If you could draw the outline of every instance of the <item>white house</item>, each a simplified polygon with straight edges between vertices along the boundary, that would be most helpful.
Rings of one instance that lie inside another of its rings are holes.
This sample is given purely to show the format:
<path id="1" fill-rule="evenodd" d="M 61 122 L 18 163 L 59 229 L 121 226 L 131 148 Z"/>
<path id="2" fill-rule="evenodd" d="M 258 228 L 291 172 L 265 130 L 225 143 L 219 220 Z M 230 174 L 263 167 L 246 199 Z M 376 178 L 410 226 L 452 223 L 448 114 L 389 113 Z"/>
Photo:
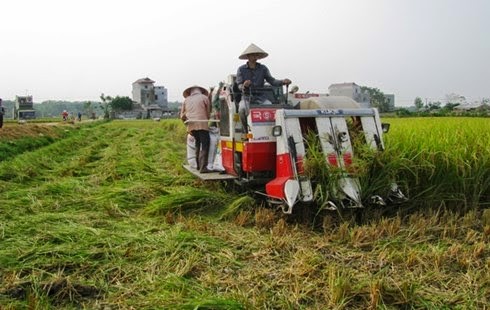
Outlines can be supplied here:
<path id="1" fill-rule="evenodd" d="M 332 84 L 328 87 L 330 96 L 345 96 L 351 98 L 357 102 L 361 104 L 362 107 L 370 107 L 370 98 L 368 93 L 362 91 L 360 86 L 353 82 L 343 83 Z"/>
<path id="2" fill-rule="evenodd" d="M 153 104 L 155 100 L 154 84 L 156 82 L 147 77 L 146 78 L 142 78 L 132 83 L 132 91 L 133 101 L 140 104 L 144 106 L 146 105 Z"/>

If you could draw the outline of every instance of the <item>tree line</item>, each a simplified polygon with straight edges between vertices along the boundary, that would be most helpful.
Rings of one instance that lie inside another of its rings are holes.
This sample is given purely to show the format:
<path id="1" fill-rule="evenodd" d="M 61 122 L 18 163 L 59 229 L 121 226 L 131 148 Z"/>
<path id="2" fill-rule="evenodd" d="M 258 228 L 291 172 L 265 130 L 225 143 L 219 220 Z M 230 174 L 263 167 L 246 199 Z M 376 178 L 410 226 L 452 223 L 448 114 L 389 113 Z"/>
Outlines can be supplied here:
<path id="1" fill-rule="evenodd" d="M 54 100 L 49 100 L 33 104 L 33 108 L 36 112 L 36 118 L 48 118 L 59 117 L 64 110 L 75 116 L 80 112 L 87 117 L 100 117 L 109 118 L 115 113 L 119 113 L 125 111 L 130 111 L 133 107 L 134 102 L 128 96 L 112 96 L 101 94 L 100 101 L 76 101 Z M 3 105 L 6 111 L 5 118 L 14 118 L 15 101 L 9 100 L 3 100 Z M 177 111 L 180 104 L 178 101 L 173 103 L 169 103 L 169 109 Z"/>

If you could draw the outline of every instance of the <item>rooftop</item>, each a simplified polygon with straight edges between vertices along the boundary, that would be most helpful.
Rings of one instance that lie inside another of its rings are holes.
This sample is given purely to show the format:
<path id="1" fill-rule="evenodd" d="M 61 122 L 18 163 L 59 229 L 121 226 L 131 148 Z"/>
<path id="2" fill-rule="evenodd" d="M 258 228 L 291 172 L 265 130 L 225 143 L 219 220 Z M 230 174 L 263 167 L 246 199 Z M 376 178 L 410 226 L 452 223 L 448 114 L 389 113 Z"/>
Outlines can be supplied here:
<path id="1" fill-rule="evenodd" d="M 331 88 L 329 87 L 334 87 L 351 86 L 359 86 L 356 83 L 352 82 L 345 82 L 343 83 L 338 83 L 332 84 L 328 87 Z"/>
<path id="2" fill-rule="evenodd" d="M 152 84 L 156 82 L 150 79 L 151 78 L 145 77 L 147 78 L 143 78 L 139 79 L 132 84 L 136 84 L 135 83 L 141 84 L 148 83 Z"/>

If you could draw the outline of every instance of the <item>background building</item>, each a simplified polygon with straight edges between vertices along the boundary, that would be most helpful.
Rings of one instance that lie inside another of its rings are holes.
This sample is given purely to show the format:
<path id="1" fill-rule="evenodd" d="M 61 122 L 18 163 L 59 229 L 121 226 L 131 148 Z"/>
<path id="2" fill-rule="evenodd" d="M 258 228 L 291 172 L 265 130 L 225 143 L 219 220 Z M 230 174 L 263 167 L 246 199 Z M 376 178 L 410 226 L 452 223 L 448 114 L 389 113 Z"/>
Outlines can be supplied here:
<path id="1" fill-rule="evenodd" d="M 144 106 L 144 105 L 155 104 L 155 96 L 154 85 L 155 81 L 151 80 L 150 78 L 146 77 L 138 80 L 132 83 L 132 96 L 133 101 Z"/>
<path id="2" fill-rule="evenodd" d="M 33 105 L 33 100 L 32 96 L 16 96 L 15 104 L 14 109 L 14 118 L 19 120 L 26 119 L 32 119 L 36 118 L 35 113 L 35 111 Z"/>
<path id="3" fill-rule="evenodd" d="M 168 112 L 168 94 L 167 89 L 163 86 L 154 86 L 155 81 L 154 81 L 147 77 L 146 78 L 142 78 L 132 83 L 132 99 L 134 103 L 134 107 L 131 116 L 135 116 L 141 118 L 148 118 L 161 117 L 164 113 Z"/>
<path id="4" fill-rule="evenodd" d="M 393 94 L 384 94 L 385 98 L 386 98 L 388 107 L 388 111 L 394 111 L 395 109 L 395 95 Z"/>
<path id="5" fill-rule="evenodd" d="M 154 87 L 155 95 L 155 104 L 156 104 L 164 109 L 168 109 L 168 96 L 167 89 L 163 86 L 156 86 Z"/>
<path id="6" fill-rule="evenodd" d="M 330 96 L 345 96 L 351 98 L 357 102 L 360 103 L 361 107 L 370 107 L 370 98 L 368 93 L 361 90 L 361 87 L 355 83 L 351 82 L 352 83 L 342 83 L 332 84 L 328 87 Z"/>

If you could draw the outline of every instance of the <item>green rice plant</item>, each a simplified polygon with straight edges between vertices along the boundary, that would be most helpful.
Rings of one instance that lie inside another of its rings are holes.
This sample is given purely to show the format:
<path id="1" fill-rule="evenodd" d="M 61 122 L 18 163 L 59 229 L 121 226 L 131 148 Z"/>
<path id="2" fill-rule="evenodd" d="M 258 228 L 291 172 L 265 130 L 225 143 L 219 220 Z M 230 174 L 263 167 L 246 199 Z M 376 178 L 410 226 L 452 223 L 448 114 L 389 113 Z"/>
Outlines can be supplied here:
<path id="1" fill-rule="evenodd" d="M 314 199 L 320 210 L 326 207 L 328 201 L 335 197 L 335 193 L 337 190 L 338 181 L 345 175 L 345 171 L 333 166 L 329 165 L 322 150 L 320 142 L 321 137 L 319 137 L 315 132 L 310 131 L 305 138 L 306 155 L 304 161 L 304 173 L 307 178 L 311 180 L 313 187 Z"/>
<path id="2" fill-rule="evenodd" d="M 371 196 L 378 195 L 385 197 L 388 195 L 392 184 L 396 178 L 397 170 L 400 164 L 399 160 L 390 158 L 388 161 L 386 157 L 382 152 L 374 150 L 364 142 L 364 137 L 359 135 L 352 140 L 353 147 L 355 152 L 350 166 L 345 168 L 337 167 L 330 165 L 327 161 L 326 157 L 321 148 L 320 141 L 323 137 L 318 137 L 315 133 L 309 132 L 305 138 L 307 151 L 306 158 L 304 164 L 306 177 L 312 181 L 314 195 L 314 199 L 320 211 L 327 207 L 330 200 L 337 201 L 339 183 L 342 178 L 354 178 L 359 180 L 362 201 L 368 204 Z"/>
<path id="3" fill-rule="evenodd" d="M 353 170 L 357 172 L 353 176 L 357 177 L 360 184 L 362 201 L 368 202 L 370 197 L 374 195 L 378 195 L 382 197 L 387 197 L 391 188 L 391 184 L 397 180 L 396 176 L 397 170 L 401 163 L 399 159 L 393 158 L 386 158 L 385 153 L 371 149 L 368 145 L 364 144 L 356 149 L 359 151 L 355 154 L 353 161 Z"/>
<path id="4" fill-rule="evenodd" d="M 400 158 L 404 161 L 397 171 L 397 178 L 405 181 L 412 195 L 412 203 L 422 207 L 443 202 L 447 206 L 452 206 L 462 210 L 488 203 L 490 195 L 490 150 L 488 146 L 490 142 L 490 126 L 487 119 L 469 118 L 415 118 L 401 121 L 400 119 L 388 119 L 392 124 L 390 132 L 386 137 L 386 155 L 390 158 Z"/>
<path id="5" fill-rule="evenodd" d="M 159 197 L 152 201 L 144 208 L 143 213 L 147 215 L 164 215 L 168 212 L 181 211 L 201 211 L 205 209 L 219 209 L 230 200 L 229 195 L 200 189 L 190 188 L 182 188 L 182 190 Z"/>

